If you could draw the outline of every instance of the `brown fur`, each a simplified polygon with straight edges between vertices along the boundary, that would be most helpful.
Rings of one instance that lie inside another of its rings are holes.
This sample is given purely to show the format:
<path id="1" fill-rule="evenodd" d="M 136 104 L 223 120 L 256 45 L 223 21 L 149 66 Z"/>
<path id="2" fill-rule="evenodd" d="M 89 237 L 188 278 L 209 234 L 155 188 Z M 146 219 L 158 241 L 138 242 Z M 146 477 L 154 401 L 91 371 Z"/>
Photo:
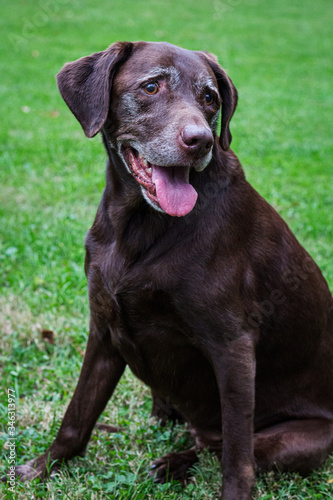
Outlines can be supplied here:
<path id="1" fill-rule="evenodd" d="M 333 448 L 333 299 L 326 282 L 319 269 L 277 213 L 247 182 L 238 159 L 229 148 L 231 138 L 229 123 L 237 104 L 237 92 L 230 79 L 210 54 L 189 51 L 164 43 L 116 43 L 105 51 L 66 65 L 57 78 L 63 96 L 89 138 L 102 130 L 108 157 L 106 187 L 93 225 L 86 239 L 86 263 L 91 315 L 89 340 L 78 384 L 55 440 L 43 456 L 16 469 L 23 480 L 46 475 L 46 463 L 70 458 L 84 451 L 96 421 L 112 394 L 126 365 L 153 390 L 155 415 L 185 419 L 195 439 L 196 448 L 182 453 L 170 453 L 153 464 L 155 479 L 162 483 L 168 474 L 183 481 L 189 468 L 197 459 L 196 450 L 208 447 L 221 457 L 223 473 L 223 497 L 227 500 L 250 500 L 256 470 L 264 471 L 275 467 L 307 473 L 322 464 Z M 166 166 L 183 165 L 191 167 L 190 182 L 199 195 L 193 211 L 182 217 L 172 217 L 145 200 L 145 191 L 126 167 L 121 147 L 125 144 L 141 149 L 151 161 Z M 139 84 L 154 67 L 167 68 L 159 80 L 159 93 L 151 96 L 144 93 Z M 217 94 L 213 105 L 205 103 L 203 80 L 215 85 Z M 220 140 L 216 133 L 216 117 L 222 101 L 222 122 Z"/>

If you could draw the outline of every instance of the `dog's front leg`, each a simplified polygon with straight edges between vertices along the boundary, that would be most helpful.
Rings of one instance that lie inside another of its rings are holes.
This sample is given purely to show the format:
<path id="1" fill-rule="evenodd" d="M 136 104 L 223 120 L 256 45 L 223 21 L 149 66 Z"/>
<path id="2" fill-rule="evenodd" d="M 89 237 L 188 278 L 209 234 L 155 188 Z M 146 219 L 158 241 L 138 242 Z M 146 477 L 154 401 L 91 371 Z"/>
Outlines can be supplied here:
<path id="1" fill-rule="evenodd" d="M 214 344 L 211 357 L 219 389 L 222 412 L 222 434 L 223 438 L 222 451 L 222 468 L 223 476 L 222 499 L 227 500 L 250 500 L 252 496 L 252 488 L 254 484 L 253 426 L 255 383 L 255 347 L 253 337 L 249 334 L 243 334 L 234 340 L 228 341 L 223 346 Z"/>
<path id="2" fill-rule="evenodd" d="M 90 437 L 93 428 L 99 416 L 103 410 L 112 394 L 125 368 L 125 363 L 112 345 L 110 333 L 106 325 L 103 329 L 92 322 L 85 356 L 78 383 L 72 399 L 65 414 L 56 438 L 44 455 L 30 461 L 26 465 L 16 466 L 16 475 L 22 480 L 28 480 L 38 477 L 46 478 L 50 473 L 57 469 L 61 461 L 83 453 Z"/>

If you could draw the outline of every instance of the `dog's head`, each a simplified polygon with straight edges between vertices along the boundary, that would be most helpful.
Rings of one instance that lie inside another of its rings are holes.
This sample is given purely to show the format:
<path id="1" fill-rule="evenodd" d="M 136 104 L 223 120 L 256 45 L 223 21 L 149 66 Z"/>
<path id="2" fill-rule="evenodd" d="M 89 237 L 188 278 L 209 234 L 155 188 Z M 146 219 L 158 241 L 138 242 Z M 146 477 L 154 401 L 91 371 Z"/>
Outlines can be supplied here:
<path id="1" fill-rule="evenodd" d="M 57 76 L 59 89 L 65 101 L 80 123 L 86 135 L 91 138 L 103 129 L 109 145 L 117 151 L 128 171 L 140 185 L 143 196 L 155 208 L 174 216 L 184 216 L 192 210 L 196 202 L 197 194 L 189 181 L 190 169 L 201 171 L 210 163 L 219 113 L 222 105 L 220 144 L 224 150 L 229 149 L 231 138 L 229 124 L 237 103 L 237 92 L 230 79 L 212 54 L 186 50 L 167 43 L 137 42 L 119 42 L 112 45 L 106 50 L 65 65 Z"/>

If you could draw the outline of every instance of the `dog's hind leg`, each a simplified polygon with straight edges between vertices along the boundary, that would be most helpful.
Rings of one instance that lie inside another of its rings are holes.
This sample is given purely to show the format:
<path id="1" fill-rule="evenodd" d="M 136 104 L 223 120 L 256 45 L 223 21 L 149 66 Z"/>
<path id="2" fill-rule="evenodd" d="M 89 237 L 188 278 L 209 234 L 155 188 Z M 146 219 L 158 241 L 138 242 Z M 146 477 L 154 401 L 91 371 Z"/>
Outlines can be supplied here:
<path id="1" fill-rule="evenodd" d="M 169 400 L 168 398 L 162 398 L 156 395 L 152 389 L 153 404 L 152 407 L 151 416 L 157 418 L 162 426 L 166 425 L 167 421 L 174 423 L 184 423 L 185 420 L 181 414 L 176 408 Z"/>
<path id="2" fill-rule="evenodd" d="M 282 472 L 288 470 L 298 472 L 303 475 L 307 475 L 313 470 L 320 467 L 333 449 L 333 420 L 321 418 L 289 420 L 261 430 L 254 435 L 254 452 L 257 469 L 257 471 L 266 471 L 275 468 Z"/>
<path id="3" fill-rule="evenodd" d="M 199 460 L 194 448 L 180 452 L 172 452 L 153 462 L 151 466 L 151 475 L 156 483 L 164 483 L 173 480 L 177 480 L 184 484 L 189 473 L 189 469 Z"/>

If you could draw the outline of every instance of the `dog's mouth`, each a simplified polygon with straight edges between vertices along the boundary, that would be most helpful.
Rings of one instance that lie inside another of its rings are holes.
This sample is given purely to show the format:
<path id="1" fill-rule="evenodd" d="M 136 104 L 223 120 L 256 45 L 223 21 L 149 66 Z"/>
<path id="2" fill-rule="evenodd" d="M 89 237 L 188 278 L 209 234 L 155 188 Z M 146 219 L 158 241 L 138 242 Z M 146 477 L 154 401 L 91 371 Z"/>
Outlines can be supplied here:
<path id="1" fill-rule="evenodd" d="M 165 167 L 152 164 L 140 155 L 134 148 L 128 147 L 122 149 L 122 154 L 125 161 L 132 174 L 138 183 L 144 188 L 146 196 L 155 207 L 160 208 L 169 215 L 181 217 L 187 215 L 194 207 L 196 203 L 198 194 L 189 181 L 190 166 L 179 166 Z"/>

